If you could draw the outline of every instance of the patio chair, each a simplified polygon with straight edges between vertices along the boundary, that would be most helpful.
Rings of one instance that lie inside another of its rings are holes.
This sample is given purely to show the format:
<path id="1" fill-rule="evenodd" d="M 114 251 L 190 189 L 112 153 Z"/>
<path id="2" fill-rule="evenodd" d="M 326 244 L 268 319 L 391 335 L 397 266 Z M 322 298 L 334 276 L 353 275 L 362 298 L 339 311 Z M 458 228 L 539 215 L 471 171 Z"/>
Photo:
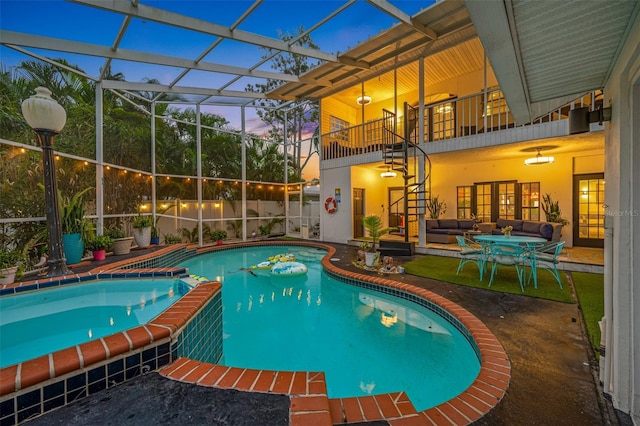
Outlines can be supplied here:
<path id="1" fill-rule="evenodd" d="M 490 288 L 499 265 L 514 266 L 517 274 L 521 290 L 524 294 L 524 287 L 523 282 L 526 274 L 525 263 L 527 255 L 526 247 L 514 244 L 491 244 L 490 249 L 489 260 L 492 264 L 491 275 L 489 285 Z"/>
<path id="2" fill-rule="evenodd" d="M 456 274 L 457 276 L 467 262 L 471 262 L 475 263 L 479 270 L 480 280 L 482 280 L 486 261 L 485 251 L 483 246 L 472 240 L 461 236 L 456 236 L 457 241 L 460 248 L 460 259 Z"/>
<path id="3" fill-rule="evenodd" d="M 530 261 L 532 266 L 530 275 L 527 284 L 529 283 L 533 274 L 537 272 L 538 269 L 543 269 L 549 271 L 554 277 L 562 290 L 562 285 L 557 266 L 559 262 L 559 256 L 563 248 L 565 241 L 556 242 L 550 243 L 537 247 L 530 253 Z M 536 289 L 537 287 L 537 280 L 534 281 Z"/>

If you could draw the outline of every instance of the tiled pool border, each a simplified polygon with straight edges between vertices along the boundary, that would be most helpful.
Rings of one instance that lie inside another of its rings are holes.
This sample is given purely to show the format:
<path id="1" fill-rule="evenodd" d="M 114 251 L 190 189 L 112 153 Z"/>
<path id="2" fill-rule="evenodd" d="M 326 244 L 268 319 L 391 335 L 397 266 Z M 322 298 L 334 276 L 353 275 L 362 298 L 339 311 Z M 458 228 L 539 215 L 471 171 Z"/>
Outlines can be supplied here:
<path id="1" fill-rule="evenodd" d="M 192 290 L 177 301 L 171 307 L 147 324 L 14 365 L 0 369 L 0 425 L 19 424 L 33 417 L 68 404 L 79 399 L 116 385 L 150 371 L 158 370 L 180 356 L 192 356 L 212 362 L 219 360 L 222 353 L 222 319 L 221 284 L 216 282 L 198 282 L 189 278 L 186 269 L 167 266 L 172 262 L 177 263 L 196 254 L 196 250 L 178 246 L 159 250 L 154 253 L 102 266 L 85 273 L 75 274 L 54 279 L 42 279 L 2 286 L 1 295 L 18 294 L 22 292 L 93 281 L 99 279 L 164 278 L 171 277 L 178 278 Z M 196 330 L 206 329 L 220 343 L 203 353 L 197 349 L 205 347 L 193 339 Z"/>
<path id="2" fill-rule="evenodd" d="M 334 265 L 331 259 L 336 250 L 328 244 L 293 241 L 265 241 L 215 246 L 197 249 L 180 246 L 171 246 L 140 257 L 106 265 L 83 274 L 40 282 L 20 283 L 13 286 L 3 286 L 0 290 L 1 295 L 99 278 L 121 278 L 159 276 L 186 276 L 186 270 L 170 266 L 202 253 L 260 245 L 300 245 L 326 249 L 329 253 L 321 260 L 325 271 L 333 277 L 350 284 L 372 289 L 413 301 L 445 317 L 465 335 L 478 355 L 481 363 L 480 373 L 470 387 L 458 396 L 433 408 L 417 413 L 413 410 L 401 412 L 397 419 L 426 424 L 469 424 L 485 415 L 502 399 L 509 384 L 511 372 L 509 360 L 501 344 L 482 322 L 466 310 L 443 297 L 424 289 L 381 277 L 346 271 Z M 0 370 L 0 420 L 7 420 L 10 416 L 5 415 L 10 405 L 18 422 L 25 420 L 25 414 L 36 415 L 46 408 L 57 408 L 61 396 L 46 399 L 58 389 L 66 390 L 66 403 L 71 402 L 68 397 L 80 397 L 99 391 L 111 384 L 107 381 L 111 372 L 118 372 L 116 363 L 123 366 L 125 380 L 148 370 L 154 365 L 141 363 L 135 375 L 136 368 L 126 369 L 136 356 L 155 361 L 155 367 L 159 368 L 176 359 L 183 359 L 184 348 L 178 351 L 175 344 L 184 329 L 199 311 L 220 292 L 220 284 L 211 282 L 197 288 L 208 288 L 207 295 L 197 295 L 197 309 L 167 310 L 158 324 L 144 326 L 121 333 L 120 346 L 129 346 L 130 352 L 111 358 L 107 355 L 105 359 L 88 367 L 79 366 L 83 372 L 78 374 L 77 369 L 58 376 L 56 356 L 64 356 L 59 353 L 25 363 Z M 315 398 L 301 400 L 300 396 L 309 396 L 309 389 L 314 378 L 323 373 L 305 373 L 307 378 L 307 394 L 294 397 L 293 386 L 280 391 L 292 395 L 290 424 L 303 424 L 318 414 L 328 414 L 327 404 L 321 398 L 318 407 L 313 408 Z M 345 417 L 335 420 L 341 423 L 384 419 L 379 410 L 375 418 L 367 418 L 362 402 L 370 397 L 332 400 L 330 406 L 339 408 Z M 32 368 L 39 372 L 26 390 L 21 379 Z M 240 380 L 221 386 L 245 390 L 260 391 L 239 384 Z M 400 404 L 406 402 L 406 394 L 387 395 Z M 199 355 L 214 363 L 219 354 L 213 350 L 213 354 Z M 228 375 L 242 377 L 247 370 L 230 368 L 239 371 Z M 13 377 L 16 388 L 11 390 L 7 383 L 8 377 Z M 96 370 L 105 369 L 105 380 L 101 381 L 102 374 Z M 377 401 L 385 395 L 372 397 L 370 401 Z M 360 409 L 348 409 L 354 402 Z M 84 385 L 75 383 L 83 381 L 77 377 L 84 376 Z M 113 341 L 102 345 L 110 349 Z M 350 419 L 345 418 L 350 410 L 353 414 Z M 292 380 L 301 373 L 291 373 Z M 267 373 L 254 370 L 256 375 Z M 76 358 L 82 352 L 78 348 Z M 146 339 L 139 340 L 144 333 Z M 131 371 L 129 378 L 126 371 Z"/>

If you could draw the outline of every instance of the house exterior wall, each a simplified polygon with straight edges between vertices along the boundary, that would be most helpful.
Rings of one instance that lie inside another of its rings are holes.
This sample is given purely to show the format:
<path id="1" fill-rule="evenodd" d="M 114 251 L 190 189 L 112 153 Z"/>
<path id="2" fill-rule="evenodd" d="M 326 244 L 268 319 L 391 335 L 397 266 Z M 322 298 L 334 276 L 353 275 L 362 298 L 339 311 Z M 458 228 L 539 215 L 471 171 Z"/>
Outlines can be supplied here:
<path id="1" fill-rule="evenodd" d="M 320 170 L 320 177 L 322 184 L 320 190 L 320 201 L 323 206 L 320 215 L 320 226 L 321 232 L 320 239 L 325 241 L 337 243 L 346 243 L 352 236 L 351 226 L 352 222 L 352 193 L 351 172 L 349 168 L 339 168 L 341 169 Z M 324 207 L 325 200 L 329 197 L 336 198 L 336 188 L 340 191 L 340 201 L 337 205 L 337 209 L 335 213 L 329 214 Z"/>
<path id="2" fill-rule="evenodd" d="M 470 186 L 474 183 L 515 180 L 519 183 L 534 182 L 540 182 L 541 195 L 550 194 L 554 201 L 558 201 L 562 211 L 562 216 L 571 220 L 573 212 L 572 205 L 573 175 L 578 164 L 580 173 L 603 172 L 604 158 L 600 152 L 583 152 L 578 155 L 573 154 L 555 155 L 555 163 L 535 166 L 525 166 L 522 161 L 506 160 L 492 160 L 461 164 L 453 169 L 450 164 L 442 165 L 438 163 L 437 156 L 432 157 L 432 194 L 448 204 L 443 218 L 456 218 L 456 199 L 458 186 Z M 563 228 L 562 239 L 566 241 L 567 248 L 573 246 L 572 223 Z M 541 209 L 540 214 L 544 221 L 544 213 Z M 484 159 L 487 156 L 478 156 Z"/>
<path id="3" fill-rule="evenodd" d="M 640 179 L 640 16 L 637 16 L 605 88 L 605 106 L 612 107 L 612 118 L 606 129 L 605 150 L 606 162 L 605 169 L 607 214 L 605 218 L 605 314 L 604 318 L 606 354 L 601 375 L 604 391 L 611 396 L 614 407 L 630 415 L 636 425 L 640 424 L 640 278 L 637 266 L 640 260 L 640 201 L 638 184 Z"/>

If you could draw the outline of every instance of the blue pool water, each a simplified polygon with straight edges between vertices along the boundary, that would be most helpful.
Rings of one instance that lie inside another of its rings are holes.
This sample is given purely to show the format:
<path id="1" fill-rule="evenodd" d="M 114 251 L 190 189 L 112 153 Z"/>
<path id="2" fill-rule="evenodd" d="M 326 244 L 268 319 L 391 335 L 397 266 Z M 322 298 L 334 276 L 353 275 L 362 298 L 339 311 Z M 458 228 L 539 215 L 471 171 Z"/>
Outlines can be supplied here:
<path id="1" fill-rule="evenodd" d="M 0 297 L 0 368 L 102 337 L 147 323 L 180 298 L 187 288 L 176 279 L 143 279 L 141 280 L 112 280 L 70 285 L 9 296 Z"/>
<path id="2" fill-rule="evenodd" d="M 406 391 L 417 410 L 424 410 L 450 399 L 468 388 L 479 372 L 480 364 L 478 358 L 467 340 L 454 326 L 428 309 L 403 299 L 354 286 L 335 280 L 323 272 L 320 262 L 326 251 L 297 246 L 261 247 L 228 250 L 199 256 L 182 263 L 191 273 L 223 282 L 223 364 L 228 366 L 285 371 L 325 371 L 329 397 L 345 397 Z M 253 275 L 245 269 L 279 253 L 292 253 L 309 268 L 307 275 L 296 277 L 275 277 L 264 274 Z"/>

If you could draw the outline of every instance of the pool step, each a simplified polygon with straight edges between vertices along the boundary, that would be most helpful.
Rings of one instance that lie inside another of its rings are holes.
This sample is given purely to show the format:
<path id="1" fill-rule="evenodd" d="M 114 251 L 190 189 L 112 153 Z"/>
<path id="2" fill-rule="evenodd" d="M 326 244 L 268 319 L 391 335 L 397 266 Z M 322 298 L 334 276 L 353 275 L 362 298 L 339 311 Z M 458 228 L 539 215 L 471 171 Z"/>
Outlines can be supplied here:
<path id="1" fill-rule="evenodd" d="M 181 357 L 160 371 L 161 375 L 174 380 L 206 386 L 234 389 L 242 391 L 285 394 L 290 395 L 290 426 L 298 426 L 314 425 L 321 426 L 331 426 L 332 422 L 324 372 L 286 372 L 237 368 L 202 362 Z"/>
<path id="2" fill-rule="evenodd" d="M 337 425 L 375 421 L 388 421 L 391 425 L 395 421 L 401 422 L 415 420 L 415 423 L 405 423 L 408 424 L 422 424 L 427 421 L 422 415 L 417 412 L 407 395 L 403 392 L 390 393 L 371 396 L 343 398 L 333 398 L 329 399 L 331 416 L 333 424 Z"/>

